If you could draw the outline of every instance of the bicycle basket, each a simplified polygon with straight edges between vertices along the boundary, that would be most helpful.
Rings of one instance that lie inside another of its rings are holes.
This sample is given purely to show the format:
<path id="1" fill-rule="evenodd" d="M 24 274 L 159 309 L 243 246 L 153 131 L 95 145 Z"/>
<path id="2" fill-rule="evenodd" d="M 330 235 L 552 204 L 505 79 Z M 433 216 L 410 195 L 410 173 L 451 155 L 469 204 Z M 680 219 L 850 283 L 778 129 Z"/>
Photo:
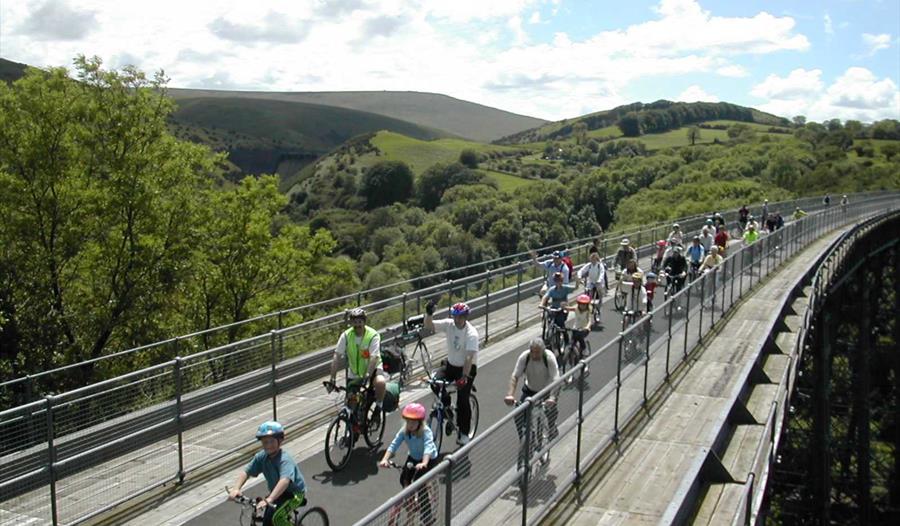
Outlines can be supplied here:
<path id="1" fill-rule="evenodd" d="M 382 363 L 382 367 L 385 372 L 391 375 L 399 373 L 402 369 L 404 360 L 401 349 L 385 348 L 381 352 Z"/>

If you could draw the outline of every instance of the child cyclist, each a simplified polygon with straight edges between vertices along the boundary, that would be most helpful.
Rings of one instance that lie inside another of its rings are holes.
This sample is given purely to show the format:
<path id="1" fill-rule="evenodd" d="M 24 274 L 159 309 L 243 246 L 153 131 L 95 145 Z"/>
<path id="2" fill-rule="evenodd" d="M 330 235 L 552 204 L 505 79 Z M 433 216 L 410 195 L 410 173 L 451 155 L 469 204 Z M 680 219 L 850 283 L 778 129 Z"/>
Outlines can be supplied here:
<path id="1" fill-rule="evenodd" d="M 590 334 L 592 325 L 591 310 L 591 299 L 589 295 L 585 294 L 581 294 L 576 299 L 576 306 L 570 306 L 564 307 L 566 310 L 574 313 L 573 328 L 573 344 L 579 349 L 580 359 L 585 357 L 586 345 L 585 338 Z"/>
<path id="2" fill-rule="evenodd" d="M 403 409 L 401 414 L 405 421 L 405 425 L 399 430 L 391 443 L 388 447 L 379 463 L 380 467 L 389 467 L 389 462 L 404 441 L 407 445 L 408 453 L 407 461 L 401 471 L 400 483 L 403 488 L 424 475 L 437 464 L 437 449 L 434 442 L 432 430 L 424 423 L 427 413 L 425 407 L 421 404 L 413 402 L 406 405 Z M 423 489 L 418 496 L 419 502 L 424 503 L 422 511 L 423 523 L 428 524 L 432 523 L 430 500 L 427 495 L 427 489 Z"/>
<path id="3" fill-rule="evenodd" d="M 262 473 L 266 480 L 269 492 L 268 496 L 257 504 L 259 511 L 264 513 L 264 526 L 291 526 L 293 512 L 305 503 L 305 482 L 298 466 L 289 453 L 281 449 L 284 438 L 284 427 L 276 421 L 266 421 L 258 427 L 256 438 L 261 442 L 262 448 L 238 476 L 235 486 L 230 492 L 229 497 L 233 500 L 242 495 L 241 489 L 249 477 L 255 477 Z"/>

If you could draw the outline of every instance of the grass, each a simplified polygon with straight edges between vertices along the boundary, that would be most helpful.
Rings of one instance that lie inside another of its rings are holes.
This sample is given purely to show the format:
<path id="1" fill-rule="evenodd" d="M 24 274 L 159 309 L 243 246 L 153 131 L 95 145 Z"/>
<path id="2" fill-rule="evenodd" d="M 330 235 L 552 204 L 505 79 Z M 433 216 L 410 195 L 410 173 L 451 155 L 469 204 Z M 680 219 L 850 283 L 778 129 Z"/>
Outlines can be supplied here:
<path id="1" fill-rule="evenodd" d="M 530 185 L 538 181 L 535 180 L 523 178 L 508 174 L 491 170 L 484 169 L 480 170 L 490 179 L 496 182 L 500 191 L 512 191 L 518 188 Z"/>
<path id="2" fill-rule="evenodd" d="M 369 142 L 383 152 L 381 157 L 368 156 L 366 160 L 360 159 L 360 166 L 370 165 L 380 160 L 395 160 L 402 161 L 408 164 L 416 175 L 420 174 L 436 163 L 451 163 L 457 161 L 461 152 L 465 149 L 472 149 L 480 153 L 496 151 L 514 151 L 521 148 L 488 144 L 452 138 L 425 141 L 416 139 L 397 133 L 386 131 L 380 131 Z"/>
<path id="3" fill-rule="evenodd" d="M 743 122 L 744 121 L 724 120 L 714 120 L 712 121 L 706 121 L 700 124 L 715 126 L 729 126 L 737 124 L 742 124 L 748 126 L 755 131 L 760 132 L 768 132 L 769 128 L 773 127 L 784 130 L 789 133 L 793 133 L 791 129 L 779 126 L 772 126 L 767 124 Z"/>

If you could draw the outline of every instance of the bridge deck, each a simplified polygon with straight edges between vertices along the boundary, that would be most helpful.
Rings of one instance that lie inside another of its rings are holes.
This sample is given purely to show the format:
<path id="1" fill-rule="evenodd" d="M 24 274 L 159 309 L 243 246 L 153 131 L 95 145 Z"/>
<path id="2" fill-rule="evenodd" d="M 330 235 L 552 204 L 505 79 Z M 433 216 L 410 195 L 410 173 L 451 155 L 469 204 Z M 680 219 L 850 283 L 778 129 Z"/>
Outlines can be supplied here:
<path id="1" fill-rule="evenodd" d="M 580 506 L 567 498 L 548 519 L 547 523 L 581 525 L 608 524 L 648 524 L 669 523 L 673 518 L 672 504 L 685 492 L 692 476 L 701 468 L 710 451 L 722 446 L 716 443 L 722 423 L 720 415 L 730 410 L 733 402 L 732 393 L 744 382 L 739 373 L 761 353 L 760 338 L 771 330 L 772 310 L 777 309 L 791 288 L 821 253 L 841 232 L 833 232 L 818 240 L 783 268 L 773 273 L 753 295 L 738 307 L 721 331 L 712 335 L 699 355 L 692 360 L 681 377 L 673 382 L 671 390 L 652 410 L 653 418 L 623 441 L 623 447 L 607 465 L 592 467 L 605 472 L 583 489 Z M 752 468 L 756 448 L 766 428 L 756 422 L 765 422 L 777 389 L 777 385 L 762 383 L 744 397 L 744 405 L 751 417 L 730 432 L 729 447 L 721 453 L 721 462 L 733 481 L 709 484 L 702 505 L 692 513 L 694 522 L 700 524 L 729 522 L 739 505 L 745 481 Z M 762 367 L 767 377 L 778 381 L 787 369 L 788 355 L 769 355 Z M 782 347 L 791 342 L 778 338 L 775 347 Z"/>

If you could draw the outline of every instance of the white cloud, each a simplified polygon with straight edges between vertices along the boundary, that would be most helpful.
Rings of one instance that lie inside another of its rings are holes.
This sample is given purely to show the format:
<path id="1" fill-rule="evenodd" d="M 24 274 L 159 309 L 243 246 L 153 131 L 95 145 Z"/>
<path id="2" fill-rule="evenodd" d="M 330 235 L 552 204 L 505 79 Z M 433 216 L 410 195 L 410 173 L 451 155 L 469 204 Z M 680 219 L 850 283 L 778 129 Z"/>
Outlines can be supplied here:
<path id="1" fill-rule="evenodd" d="M 716 70 L 716 73 L 722 76 L 729 77 L 740 78 L 749 76 L 749 72 L 742 66 L 734 64 L 721 67 Z"/>
<path id="2" fill-rule="evenodd" d="M 829 14 L 825 12 L 824 19 L 824 29 L 825 33 L 829 35 L 834 35 L 834 30 L 832 20 Z"/>
<path id="3" fill-rule="evenodd" d="M 675 98 L 676 101 L 685 102 L 720 102 L 719 98 L 706 92 L 700 85 L 691 85 Z"/>
<path id="4" fill-rule="evenodd" d="M 788 76 L 783 78 L 773 74 L 768 76 L 762 83 L 758 84 L 752 88 L 751 94 L 757 97 L 784 100 L 793 100 L 807 98 L 816 94 L 822 90 L 823 84 L 821 80 L 822 70 L 818 69 L 810 70 L 800 68 L 792 71 Z"/>
<path id="5" fill-rule="evenodd" d="M 668 78 L 683 75 L 712 74 L 737 78 L 748 74 L 736 58 L 809 49 L 809 40 L 798 32 L 793 18 L 761 12 L 747 16 L 715 16 L 694 0 L 661 0 L 647 21 L 578 38 L 559 33 L 549 41 L 539 41 L 530 22 L 563 6 L 567 13 L 579 9 L 556 0 L 457 0 L 450 2 L 427 0 L 270 0 L 264 3 L 243 0 L 127 2 L 104 0 L 61 0 L 79 11 L 96 11 L 95 30 L 78 43 L 56 40 L 37 41 L 14 32 L 42 2 L 38 0 L 0 1 L 0 33 L 3 37 L 3 57 L 39 65 L 67 65 L 78 52 L 105 58 L 108 64 L 128 59 L 146 70 L 165 69 L 172 86 L 201 86 L 282 91 L 369 90 L 404 90 L 431 91 L 544 118 L 564 118 L 633 101 L 627 90 L 635 80 Z"/>
<path id="6" fill-rule="evenodd" d="M 812 120 L 821 121 L 833 118 L 872 121 L 887 118 L 900 118 L 900 90 L 890 78 L 879 79 L 872 71 L 861 67 L 851 67 L 826 88 L 821 80 L 821 70 L 808 71 L 801 69 L 794 70 L 788 77 L 784 78 L 772 75 L 762 83 L 754 87 L 751 93 L 758 97 L 769 98 L 768 102 L 758 106 L 762 110 L 784 116 L 805 115 Z"/>
<path id="7" fill-rule="evenodd" d="M 864 33 L 861 38 L 868 48 L 867 53 L 869 55 L 873 55 L 880 50 L 889 48 L 891 44 L 891 35 L 887 34 L 874 34 Z"/>
<path id="8" fill-rule="evenodd" d="M 529 24 L 537 24 L 541 23 L 541 17 L 540 12 L 536 11 L 533 11 L 529 19 Z"/>

